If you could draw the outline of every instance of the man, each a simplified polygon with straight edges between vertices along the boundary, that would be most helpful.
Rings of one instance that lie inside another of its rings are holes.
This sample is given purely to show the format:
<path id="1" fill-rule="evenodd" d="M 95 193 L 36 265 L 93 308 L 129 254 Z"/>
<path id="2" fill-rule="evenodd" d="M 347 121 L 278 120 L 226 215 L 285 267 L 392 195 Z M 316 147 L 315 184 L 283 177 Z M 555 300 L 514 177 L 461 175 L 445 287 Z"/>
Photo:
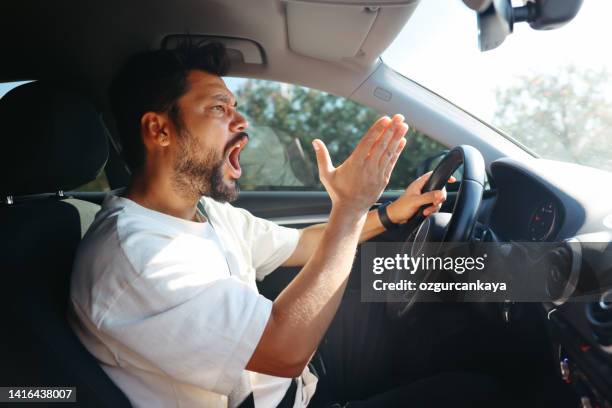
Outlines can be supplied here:
<path id="1" fill-rule="evenodd" d="M 72 327 L 109 376 L 137 407 L 256 406 L 306 406 L 314 394 L 317 380 L 307 366 L 338 307 L 358 244 L 385 230 L 376 212 L 368 211 L 384 189 L 405 143 L 406 126 L 401 115 L 380 118 L 369 130 L 347 160 L 334 168 L 323 141 L 314 141 L 320 179 L 331 197 L 332 207 L 328 223 L 297 230 L 281 227 L 228 204 L 238 196 L 237 182 L 241 174 L 239 155 L 248 143 L 247 122 L 238 112 L 236 101 L 220 77 L 228 71 L 227 57 L 220 43 L 200 47 L 187 44 L 174 51 L 152 51 L 133 56 L 119 73 L 111 85 L 111 101 L 127 162 L 132 171 L 132 181 L 122 197 L 109 195 L 78 250 L 71 285 Z M 387 210 L 391 222 L 404 223 L 423 205 L 428 204 L 426 215 L 438 210 L 446 195 L 443 191 L 419 193 L 427 177 L 420 177 Z M 280 266 L 304 266 L 273 303 L 257 293 L 255 282 Z"/>

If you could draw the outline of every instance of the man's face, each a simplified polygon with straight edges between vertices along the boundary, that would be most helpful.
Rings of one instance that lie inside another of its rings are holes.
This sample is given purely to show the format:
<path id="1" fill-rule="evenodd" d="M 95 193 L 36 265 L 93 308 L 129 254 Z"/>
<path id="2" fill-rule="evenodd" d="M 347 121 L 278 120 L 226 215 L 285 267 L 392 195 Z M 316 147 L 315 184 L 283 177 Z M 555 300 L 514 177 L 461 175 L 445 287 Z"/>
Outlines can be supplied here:
<path id="1" fill-rule="evenodd" d="M 188 91 L 177 101 L 180 110 L 176 136 L 177 144 L 173 179 L 175 186 L 184 193 L 197 196 L 207 195 L 219 201 L 234 201 L 238 195 L 237 179 L 242 175 L 238 157 L 248 141 L 248 135 L 244 133 L 248 125 L 244 117 L 236 111 L 236 103 L 234 97 L 220 77 L 202 71 L 192 70 L 187 77 Z"/>

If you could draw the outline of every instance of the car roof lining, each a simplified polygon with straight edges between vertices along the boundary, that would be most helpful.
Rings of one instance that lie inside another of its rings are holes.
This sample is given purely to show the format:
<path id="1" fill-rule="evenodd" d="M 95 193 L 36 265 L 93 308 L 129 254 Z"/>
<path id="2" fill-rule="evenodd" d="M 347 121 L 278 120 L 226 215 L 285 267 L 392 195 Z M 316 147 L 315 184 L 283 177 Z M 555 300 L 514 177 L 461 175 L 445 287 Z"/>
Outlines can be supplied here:
<path id="1" fill-rule="evenodd" d="M 263 64 L 253 63 L 244 52 L 233 55 L 233 66 L 229 75 L 275 80 L 312 87 L 341 96 L 349 96 L 372 73 L 379 61 L 378 57 L 397 35 L 418 4 L 417 0 L 358 0 L 308 1 L 312 8 L 322 7 L 323 11 L 332 2 L 348 8 L 380 7 L 364 41 L 358 45 L 358 55 L 329 59 L 329 46 L 320 41 L 311 47 L 309 56 L 303 55 L 290 48 L 286 15 L 287 1 L 275 0 L 183 0 L 179 3 L 155 0 L 144 3 L 109 0 L 102 2 L 83 2 L 79 0 L 60 0 L 52 2 L 38 0 L 25 2 L 10 2 L 5 5 L 0 40 L 6 56 L 0 68 L 0 81 L 11 81 L 23 79 L 49 79 L 70 81 L 89 94 L 103 110 L 106 103 L 106 90 L 114 72 L 129 55 L 142 50 L 160 48 L 165 38 L 186 33 L 246 40 L 258 45 L 263 55 Z M 353 29 L 348 27 L 327 27 L 335 33 Z M 317 30 L 327 29 L 313 23 L 311 29 Z M 302 30 L 298 35 L 309 35 Z M 342 40 L 329 38 L 329 42 Z"/>

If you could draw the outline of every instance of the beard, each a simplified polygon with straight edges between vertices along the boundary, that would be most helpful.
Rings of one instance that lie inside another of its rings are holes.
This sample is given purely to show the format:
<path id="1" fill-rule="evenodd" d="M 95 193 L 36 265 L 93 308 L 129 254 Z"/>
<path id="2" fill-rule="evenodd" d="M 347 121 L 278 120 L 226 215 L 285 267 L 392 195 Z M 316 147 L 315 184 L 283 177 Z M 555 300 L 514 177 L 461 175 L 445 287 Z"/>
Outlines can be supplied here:
<path id="1" fill-rule="evenodd" d="M 204 154 L 196 154 L 197 150 L 192 136 L 185 128 L 179 131 L 177 154 L 174 167 L 173 184 L 176 190 L 183 195 L 192 199 L 198 199 L 202 196 L 207 196 L 219 202 L 231 202 L 237 199 L 239 192 L 237 181 L 230 181 L 231 185 L 224 181 L 224 168 L 227 151 L 233 145 L 234 139 L 229 142 L 222 154 L 211 149 Z"/>

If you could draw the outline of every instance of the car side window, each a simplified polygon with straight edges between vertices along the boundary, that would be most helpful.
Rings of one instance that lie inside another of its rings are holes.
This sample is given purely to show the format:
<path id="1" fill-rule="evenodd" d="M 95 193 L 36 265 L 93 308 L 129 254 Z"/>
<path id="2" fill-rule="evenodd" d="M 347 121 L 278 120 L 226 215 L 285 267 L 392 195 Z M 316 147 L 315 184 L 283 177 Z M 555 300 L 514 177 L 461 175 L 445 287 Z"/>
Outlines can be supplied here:
<path id="1" fill-rule="evenodd" d="M 324 190 L 319 181 L 315 157 L 311 142 L 316 138 L 323 140 L 327 146 L 334 164 L 339 164 L 345 160 L 368 129 L 383 114 L 348 99 L 324 92 L 295 85 L 271 81 L 236 78 L 225 78 L 228 87 L 236 96 L 239 112 L 248 119 L 250 139 L 248 147 L 241 153 L 241 165 L 244 171 L 240 181 L 241 190 Z M 423 133 L 410 129 L 407 139 L 407 146 L 399 159 L 388 186 L 388 190 L 402 190 L 415 178 L 425 159 L 438 153 L 446 148 Z"/>
<path id="2" fill-rule="evenodd" d="M 0 83 L 0 100 L 7 93 L 14 88 L 21 85 L 32 81 L 20 81 L 6 82 Z"/>
<path id="3" fill-rule="evenodd" d="M 71 191 L 82 192 L 106 192 L 110 191 L 110 186 L 108 180 L 106 176 L 105 171 L 102 171 L 95 180 L 93 180 L 83 185 L 76 188 Z"/>

